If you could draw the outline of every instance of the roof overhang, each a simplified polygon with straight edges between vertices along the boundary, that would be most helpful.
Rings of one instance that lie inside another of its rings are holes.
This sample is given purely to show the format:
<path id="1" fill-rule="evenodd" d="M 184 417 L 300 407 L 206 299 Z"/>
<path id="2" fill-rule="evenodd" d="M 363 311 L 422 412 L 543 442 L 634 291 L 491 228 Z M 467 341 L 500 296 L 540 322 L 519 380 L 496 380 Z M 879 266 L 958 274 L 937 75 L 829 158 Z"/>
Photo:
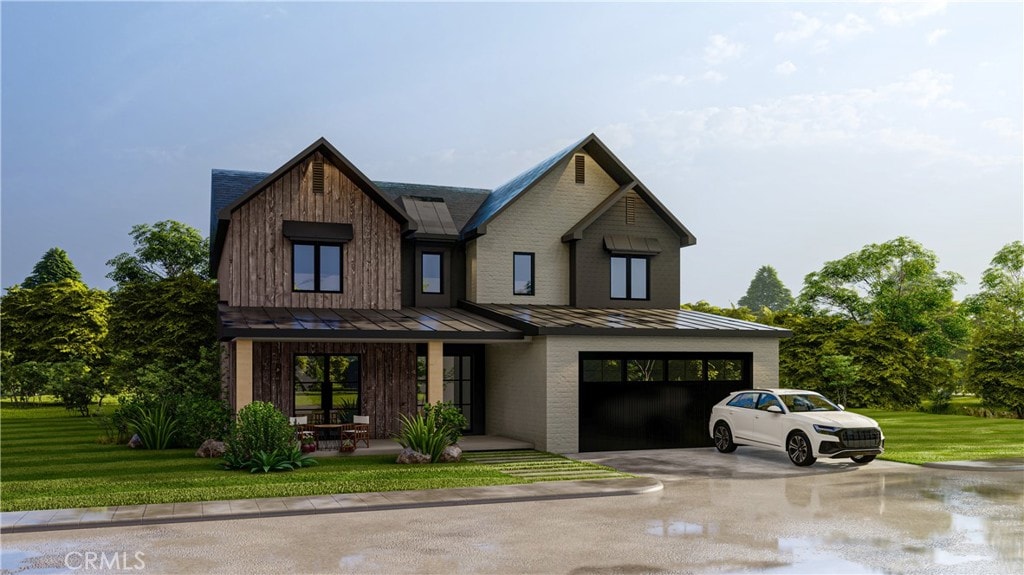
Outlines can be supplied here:
<path id="1" fill-rule="evenodd" d="M 477 315 L 514 327 L 527 336 L 561 335 L 566 336 L 635 336 L 680 337 L 772 338 L 778 339 L 792 337 L 792 332 L 788 330 L 711 314 L 680 309 L 620 308 L 611 309 L 579 308 L 567 306 L 482 304 L 460 301 L 459 306 Z"/>
<path id="2" fill-rule="evenodd" d="M 263 340 L 345 340 L 407 342 L 442 340 L 474 341 L 478 342 L 524 340 L 524 334 L 515 328 L 460 309 L 438 308 L 403 308 L 398 310 L 234 307 L 221 304 L 218 310 L 218 335 L 221 340 L 240 338 Z"/>

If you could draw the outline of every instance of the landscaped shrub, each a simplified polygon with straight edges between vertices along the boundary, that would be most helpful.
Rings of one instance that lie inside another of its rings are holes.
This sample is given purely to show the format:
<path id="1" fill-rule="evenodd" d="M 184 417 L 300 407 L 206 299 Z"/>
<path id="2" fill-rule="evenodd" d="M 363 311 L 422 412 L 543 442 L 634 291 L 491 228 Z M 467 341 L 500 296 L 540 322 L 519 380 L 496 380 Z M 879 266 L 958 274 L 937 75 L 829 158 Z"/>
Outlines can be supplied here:
<path id="1" fill-rule="evenodd" d="M 295 442 L 294 431 L 285 415 L 270 403 L 257 401 L 249 404 L 241 409 L 226 439 L 226 460 L 239 461 L 249 461 L 259 452 L 283 451 L 294 446 Z"/>
<path id="2" fill-rule="evenodd" d="M 169 448 L 177 430 L 177 421 L 166 405 L 162 404 L 156 407 L 135 407 L 134 412 L 128 415 L 128 420 L 132 429 L 139 435 L 145 448 L 149 449 L 160 450 Z"/>
<path id="3" fill-rule="evenodd" d="M 270 452 L 260 451 L 254 454 L 250 460 L 236 467 L 229 467 L 225 464 L 225 468 L 231 469 L 235 468 L 248 469 L 252 473 L 260 472 L 265 473 L 277 471 L 287 471 L 319 464 L 316 460 L 305 454 L 298 447 L 291 447 L 286 449 Z"/>
<path id="4" fill-rule="evenodd" d="M 449 440 L 451 435 L 451 431 L 447 424 L 440 423 L 436 409 L 424 415 L 418 414 L 412 416 L 400 415 L 401 429 L 395 440 L 404 448 L 411 449 L 422 454 L 430 456 L 432 462 L 437 462 L 445 448 L 452 444 Z"/>
<path id="5" fill-rule="evenodd" d="M 179 443 L 185 447 L 196 448 L 208 439 L 222 440 L 227 436 L 231 422 L 231 411 L 223 401 L 199 395 L 190 394 L 183 397 L 176 407 L 176 416 L 180 424 Z"/>
<path id="6" fill-rule="evenodd" d="M 424 414 L 428 416 L 434 414 L 436 427 L 447 430 L 447 440 L 449 445 L 456 444 L 462 435 L 462 430 L 468 425 L 468 421 L 459 408 L 450 402 L 438 402 L 434 404 L 428 404 L 423 407 Z"/>

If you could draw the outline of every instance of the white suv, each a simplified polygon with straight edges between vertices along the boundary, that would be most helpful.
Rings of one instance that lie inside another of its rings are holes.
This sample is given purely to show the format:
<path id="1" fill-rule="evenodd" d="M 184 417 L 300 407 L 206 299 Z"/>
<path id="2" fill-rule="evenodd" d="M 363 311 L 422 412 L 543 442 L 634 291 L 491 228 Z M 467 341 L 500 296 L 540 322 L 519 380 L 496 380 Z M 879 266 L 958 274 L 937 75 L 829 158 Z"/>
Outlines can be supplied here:
<path id="1" fill-rule="evenodd" d="M 752 445 L 786 452 L 793 463 L 799 466 L 810 466 L 820 457 L 837 458 L 848 458 L 859 464 L 867 464 L 884 451 L 884 437 L 878 424 L 873 419 L 846 411 L 816 392 L 790 389 L 758 389 L 734 392 L 713 407 L 708 429 L 719 452 L 727 453 L 734 451 L 738 445 Z"/>

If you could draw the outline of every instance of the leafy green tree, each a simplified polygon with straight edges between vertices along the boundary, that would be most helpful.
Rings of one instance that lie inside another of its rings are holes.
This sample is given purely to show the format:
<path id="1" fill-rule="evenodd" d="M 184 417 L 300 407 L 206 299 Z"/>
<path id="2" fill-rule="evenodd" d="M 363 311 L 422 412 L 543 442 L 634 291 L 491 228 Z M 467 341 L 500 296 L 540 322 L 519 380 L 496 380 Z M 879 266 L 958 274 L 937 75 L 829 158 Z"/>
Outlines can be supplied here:
<path id="1" fill-rule="evenodd" d="M 759 268 L 751 282 L 745 295 L 737 301 L 739 305 L 755 311 L 767 308 L 773 311 L 780 311 L 788 308 L 793 305 L 794 299 L 790 291 L 778 277 L 777 272 L 772 266 L 766 265 Z"/>
<path id="2" fill-rule="evenodd" d="M 836 313 L 857 322 L 884 321 L 891 322 L 919 341 L 930 355 L 947 358 L 968 338 L 969 324 L 963 312 L 953 300 L 954 288 L 964 281 L 957 273 L 937 271 L 938 260 L 935 254 L 909 238 L 900 237 L 881 244 L 872 244 L 839 260 L 827 262 L 820 271 L 806 275 L 799 302 L 806 312 Z"/>
<path id="3" fill-rule="evenodd" d="M 822 380 L 831 390 L 835 399 L 845 405 L 849 402 L 848 391 L 857 381 L 859 377 L 860 367 L 852 361 L 852 357 L 845 355 L 824 355 L 819 358 L 819 363 Z"/>
<path id="4" fill-rule="evenodd" d="M 829 377 L 854 378 L 844 383 L 849 405 L 855 407 L 911 408 L 915 406 L 938 384 L 952 378 L 950 361 L 929 356 L 918 341 L 892 322 L 882 321 L 863 323 L 832 315 L 801 316 L 788 315 L 779 317 L 776 325 L 792 330 L 793 337 L 780 340 L 780 381 L 783 386 L 820 391 L 829 395 L 837 389 Z M 849 368 L 842 365 L 843 360 L 823 359 L 836 356 L 849 357 Z"/>
<path id="5" fill-rule="evenodd" d="M 35 265 L 31 274 L 23 281 L 21 288 L 34 288 L 43 284 L 57 282 L 61 280 L 68 280 L 81 281 L 81 275 L 74 265 L 66 252 L 57 246 L 47 251 Z"/>
<path id="6" fill-rule="evenodd" d="M 93 366 L 103 356 L 103 343 L 107 334 L 109 299 L 106 292 L 89 288 L 80 281 L 65 279 L 28 289 L 18 287 L 10 288 L 0 302 L 0 321 L 3 325 L 3 345 L 5 350 L 13 353 L 15 363 L 34 362 L 58 363 L 69 361 L 81 361 Z"/>
<path id="7" fill-rule="evenodd" d="M 82 361 L 67 361 L 50 364 L 48 390 L 53 395 L 70 411 L 76 411 L 83 416 L 89 416 L 89 406 L 103 384 L 104 376 L 100 370 L 92 368 Z"/>
<path id="8" fill-rule="evenodd" d="M 37 396 L 45 391 L 50 382 L 52 364 L 32 361 L 15 364 L 10 363 L 4 367 L 2 383 L 4 395 L 14 397 L 23 403 L 28 401 L 31 397 Z"/>
<path id="9" fill-rule="evenodd" d="M 740 307 L 722 308 L 711 304 L 706 301 L 702 300 L 695 303 L 687 303 L 680 306 L 681 309 L 707 313 L 747 321 L 758 321 L 758 316 L 747 307 Z"/>
<path id="10" fill-rule="evenodd" d="M 966 306 L 974 313 L 977 323 L 968 360 L 968 374 L 971 385 L 987 403 L 1004 406 L 1014 411 L 1018 417 L 1024 418 L 1024 242 L 1016 241 L 1002 247 L 982 276 L 980 293 L 967 299 Z"/>
<path id="11" fill-rule="evenodd" d="M 152 225 L 144 224 L 133 226 L 130 233 L 135 247 L 134 254 L 122 253 L 106 263 L 114 269 L 106 276 L 121 286 L 131 283 L 148 282 L 177 277 L 189 273 L 196 275 L 204 279 L 209 278 L 209 242 L 194 228 L 174 220 L 165 220 Z"/>
<path id="12" fill-rule="evenodd" d="M 215 397 L 219 389 L 219 357 L 216 347 L 216 323 L 217 289 L 215 283 L 189 272 L 171 278 L 126 284 L 111 294 L 109 346 L 112 351 L 111 358 L 113 375 L 127 388 L 160 395 L 190 392 Z"/>

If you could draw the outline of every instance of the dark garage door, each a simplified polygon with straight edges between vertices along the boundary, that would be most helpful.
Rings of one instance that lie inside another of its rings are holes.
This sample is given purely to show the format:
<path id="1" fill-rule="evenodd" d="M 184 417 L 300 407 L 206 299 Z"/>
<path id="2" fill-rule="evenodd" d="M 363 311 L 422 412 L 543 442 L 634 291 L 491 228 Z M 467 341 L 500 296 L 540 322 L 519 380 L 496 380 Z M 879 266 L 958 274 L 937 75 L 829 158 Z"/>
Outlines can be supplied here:
<path id="1" fill-rule="evenodd" d="M 712 406 L 733 391 L 752 388 L 752 354 L 690 353 L 605 353 L 585 352 L 580 354 L 580 424 L 579 451 L 601 451 L 712 446 L 707 429 Z"/>

